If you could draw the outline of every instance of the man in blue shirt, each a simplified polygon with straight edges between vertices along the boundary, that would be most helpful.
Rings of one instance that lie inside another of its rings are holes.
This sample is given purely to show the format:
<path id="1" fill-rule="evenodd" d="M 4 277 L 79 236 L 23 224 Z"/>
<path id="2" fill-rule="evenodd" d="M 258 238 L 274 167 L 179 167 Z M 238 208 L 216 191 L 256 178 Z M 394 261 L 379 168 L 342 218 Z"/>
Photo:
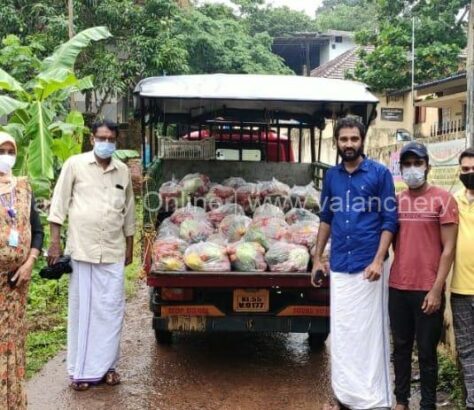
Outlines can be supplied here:
<path id="1" fill-rule="evenodd" d="M 342 163 L 330 169 L 325 176 L 321 198 L 321 221 L 313 264 L 312 282 L 323 272 L 329 273 L 321 261 L 327 242 L 331 238 L 330 273 L 331 303 L 331 376 L 333 390 L 337 400 L 337 405 L 326 407 L 332 409 L 391 409 L 391 395 L 389 367 L 388 286 L 388 270 L 387 255 L 393 236 L 397 229 L 397 215 L 395 191 L 392 176 L 386 167 L 365 157 L 363 153 L 366 133 L 365 127 L 356 119 L 349 117 L 338 120 L 334 132 L 338 152 L 342 159 Z"/>

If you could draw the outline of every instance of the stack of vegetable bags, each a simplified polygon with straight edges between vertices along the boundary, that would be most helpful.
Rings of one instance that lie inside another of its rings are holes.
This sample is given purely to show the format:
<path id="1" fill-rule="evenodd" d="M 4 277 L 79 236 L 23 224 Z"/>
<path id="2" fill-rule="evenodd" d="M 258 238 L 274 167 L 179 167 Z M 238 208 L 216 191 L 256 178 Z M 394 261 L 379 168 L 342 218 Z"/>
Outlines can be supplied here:
<path id="1" fill-rule="evenodd" d="M 319 226 L 319 219 L 313 212 L 318 206 L 317 193 L 313 186 L 295 186 L 291 189 L 285 184 L 275 179 L 257 183 L 249 183 L 239 177 L 230 178 L 219 184 L 211 184 L 207 176 L 200 174 L 189 174 L 180 181 L 173 180 L 162 185 L 160 192 L 162 198 L 169 202 L 173 201 L 177 207 L 169 218 L 164 219 L 159 228 L 159 232 L 153 248 L 153 269 L 159 271 L 177 271 L 190 270 L 202 272 L 209 271 L 227 272 L 231 270 L 245 272 L 252 272 L 269 270 L 275 272 L 307 272 L 310 258 L 310 249 L 313 253 Z M 273 200 L 286 197 L 301 203 L 299 207 L 291 209 L 285 214 L 282 209 L 287 210 L 285 203 Z M 185 202 L 187 206 L 179 206 Z"/>

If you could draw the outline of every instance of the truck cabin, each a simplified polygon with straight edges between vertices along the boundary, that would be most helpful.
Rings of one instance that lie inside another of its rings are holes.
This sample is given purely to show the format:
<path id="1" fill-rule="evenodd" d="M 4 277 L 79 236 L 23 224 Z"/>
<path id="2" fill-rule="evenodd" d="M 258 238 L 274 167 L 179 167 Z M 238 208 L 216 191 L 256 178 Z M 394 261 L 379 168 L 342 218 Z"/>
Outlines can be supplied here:
<path id="1" fill-rule="evenodd" d="M 322 164 L 321 159 L 322 134 L 327 122 L 348 115 L 358 116 L 367 127 L 375 115 L 378 101 L 361 82 L 308 77 L 264 75 L 210 74 L 156 77 L 147 78 L 139 82 L 135 89 L 135 104 L 141 118 L 143 160 L 147 168 L 155 158 L 168 159 L 178 159 L 179 155 L 171 156 L 165 149 L 170 140 L 183 143 L 181 151 L 185 151 L 186 142 L 212 141 L 212 151 L 206 156 L 186 159 L 200 160 L 247 162 L 250 169 L 253 162 L 279 163 L 284 161 L 290 165 L 309 163 L 315 171 L 316 186 L 320 188 L 324 172 L 330 164 Z"/>

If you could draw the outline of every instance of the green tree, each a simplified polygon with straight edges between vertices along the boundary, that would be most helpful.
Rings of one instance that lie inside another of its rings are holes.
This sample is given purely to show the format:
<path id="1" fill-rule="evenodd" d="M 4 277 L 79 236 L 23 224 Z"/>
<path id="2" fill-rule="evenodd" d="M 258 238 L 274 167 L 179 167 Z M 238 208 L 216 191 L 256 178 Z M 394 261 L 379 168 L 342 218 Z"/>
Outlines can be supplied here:
<path id="1" fill-rule="evenodd" d="M 181 41 L 188 54 L 189 68 L 190 73 L 212 73 L 216 72 L 233 73 L 275 73 L 288 74 L 292 71 L 284 64 L 281 58 L 272 53 L 271 49 L 272 39 L 268 33 L 256 33 L 253 37 L 238 17 L 231 15 L 220 6 L 209 5 L 203 8 L 191 9 L 185 11 L 174 26 L 174 33 Z M 226 16 L 215 20 L 216 13 Z"/>
<path id="2" fill-rule="evenodd" d="M 411 37 L 412 17 L 415 17 L 416 26 L 415 79 L 417 83 L 444 77 L 458 70 L 459 64 L 459 54 L 466 44 L 466 36 L 463 23 L 456 21 L 456 17 L 461 7 L 467 4 L 467 0 L 435 0 L 418 2 L 398 0 L 377 0 L 377 26 L 373 29 L 367 28 L 357 33 L 356 40 L 363 45 L 372 45 L 376 48 L 370 53 L 362 52 L 361 61 L 355 69 L 354 77 L 370 85 L 376 90 L 400 89 L 409 86 L 411 82 Z"/>
<path id="3" fill-rule="evenodd" d="M 373 27 L 376 22 L 376 6 L 374 0 L 324 0 L 321 6 L 316 11 L 315 25 L 318 31 L 324 32 L 330 29 L 336 30 L 353 31 L 355 32 L 368 27 Z"/>
<path id="4" fill-rule="evenodd" d="M 74 70 L 74 65 L 80 52 L 93 42 L 109 38 L 111 35 L 105 27 L 95 27 L 83 31 L 67 42 L 58 47 L 52 55 L 40 61 L 33 55 L 32 51 L 24 47 L 13 36 L 7 39 L 7 52 L 4 48 L 0 55 L 7 55 L 11 52 L 8 47 L 14 47 L 22 51 L 22 55 L 31 63 L 30 69 L 32 78 L 23 83 L 0 67 L 0 90 L 4 93 L 0 95 L 0 116 L 8 116 L 8 124 L 2 127 L 13 135 L 18 143 L 16 171 L 21 175 L 28 175 L 37 194 L 46 195 L 50 192 L 50 185 L 55 175 L 55 165 L 60 166 L 71 155 L 80 151 L 82 134 L 84 130 L 84 122 L 81 114 L 73 111 L 68 113 L 64 111 L 64 103 L 72 93 L 94 87 L 90 77 L 78 78 Z M 28 63 L 22 62 L 19 70 L 9 70 L 28 77 L 23 71 Z"/>

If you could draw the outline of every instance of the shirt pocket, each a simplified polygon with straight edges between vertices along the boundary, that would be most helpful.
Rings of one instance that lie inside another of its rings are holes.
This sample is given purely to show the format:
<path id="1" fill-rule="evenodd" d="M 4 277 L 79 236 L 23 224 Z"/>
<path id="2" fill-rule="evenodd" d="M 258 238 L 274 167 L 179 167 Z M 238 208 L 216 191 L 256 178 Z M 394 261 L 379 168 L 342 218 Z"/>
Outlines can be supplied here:
<path id="1" fill-rule="evenodd" d="M 126 196 L 125 195 L 125 191 L 126 190 L 115 187 L 112 190 L 111 200 L 111 204 L 112 208 L 116 210 L 121 211 L 124 209 L 125 205 Z"/>

